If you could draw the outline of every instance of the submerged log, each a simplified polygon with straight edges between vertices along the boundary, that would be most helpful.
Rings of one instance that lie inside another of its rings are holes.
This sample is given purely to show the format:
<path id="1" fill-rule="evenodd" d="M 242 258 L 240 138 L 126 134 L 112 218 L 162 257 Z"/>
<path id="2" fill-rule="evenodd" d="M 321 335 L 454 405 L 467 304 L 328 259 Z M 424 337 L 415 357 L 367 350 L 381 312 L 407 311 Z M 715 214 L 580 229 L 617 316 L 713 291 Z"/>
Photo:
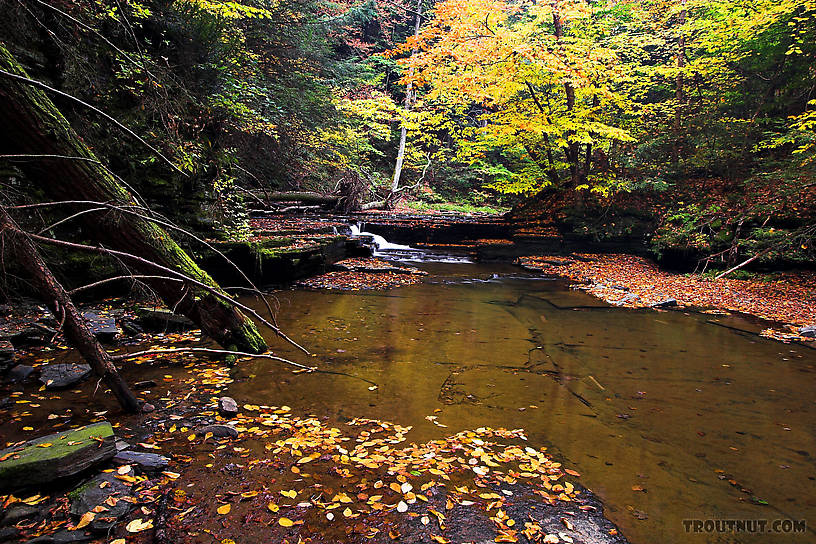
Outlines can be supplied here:
<path id="1" fill-rule="evenodd" d="M 9 153 L 38 155 L 50 157 L 20 163 L 20 168 L 49 195 L 66 200 L 106 202 L 124 207 L 140 207 L 132 195 L 100 162 L 72 128 L 48 96 L 36 86 L 22 79 L 28 79 L 26 72 L 5 47 L 0 43 L 0 69 L 7 74 L 0 74 L 0 124 L 4 129 L 0 134 L 0 147 Z M 84 223 L 89 236 L 111 248 L 141 256 L 162 266 L 176 270 L 199 282 L 220 290 L 218 284 L 191 259 L 162 228 L 154 222 L 134 214 L 122 213 L 112 208 L 83 214 L 77 218 Z M 197 286 L 155 279 L 146 281 L 168 306 L 189 317 L 208 335 L 225 347 L 253 353 L 264 353 L 268 347 L 252 320 L 225 300 Z M 144 264 L 133 266 L 142 274 L 156 274 L 153 267 Z"/>
<path id="2" fill-rule="evenodd" d="M 137 400 L 117 371 L 109 355 L 103 348 L 93 333 L 61 284 L 57 282 L 50 270 L 40 256 L 35 246 L 18 227 L 2 206 L 0 206 L 0 233 L 2 241 L 19 263 L 21 267 L 27 271 L 33 284 L 54 315 L 62 318 L 65 335 L 69 342 L 78 350 L 94 371 L 111 389 L 125 411 L 138 412 L 140 408 Z M 50 380 L 45 382 L 45 386 L 49 388 Z"/>

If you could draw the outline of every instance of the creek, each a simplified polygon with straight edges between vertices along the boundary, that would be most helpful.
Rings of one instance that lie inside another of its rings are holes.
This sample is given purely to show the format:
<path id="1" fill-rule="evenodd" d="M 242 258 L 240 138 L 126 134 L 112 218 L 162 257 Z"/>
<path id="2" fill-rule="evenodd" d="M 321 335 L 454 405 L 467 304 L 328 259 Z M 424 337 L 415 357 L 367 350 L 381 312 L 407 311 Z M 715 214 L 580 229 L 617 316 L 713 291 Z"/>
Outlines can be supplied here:
<path id="1" fill-rule="evenodd" d="M 805 346 L 787 345 L 755 336 L 761 324 L 741 317 L 616 308 L 570 288 L 566 282 L 527 273 L 509 265 L 448 262 L 436 255 L 417 265 L 430 274 L 422 284 L 386 291 L 283 291 L 276 294 L 280 304 L 278 323 L 290 335 L 319 355 L 315 361 L 321 368 L 360 377 L 320 373 L 291 375 L 266 361 L 242 363 L 228 393 L 244 402 L 290 406 L 297 411 L 340 421 L 362 416 L 413 426 L 408 442 L 422 442 L 481 426 L 525 428 L 532 444 L 547 446 L 582 475 L 581 481 L 604 501 L 607 515 L 634 544 L 705 542 L 814 541 L 813 525 L 801 535 L 727 535 L 686 533 L 683 519 L 816 519 L 816 399 L 816 351 Z M 378 251 L 379 256 L 403 259 L 410 248 L 401 247 Z M 269 338 L 277 353 L 297 360 L 299 353 Z"/>

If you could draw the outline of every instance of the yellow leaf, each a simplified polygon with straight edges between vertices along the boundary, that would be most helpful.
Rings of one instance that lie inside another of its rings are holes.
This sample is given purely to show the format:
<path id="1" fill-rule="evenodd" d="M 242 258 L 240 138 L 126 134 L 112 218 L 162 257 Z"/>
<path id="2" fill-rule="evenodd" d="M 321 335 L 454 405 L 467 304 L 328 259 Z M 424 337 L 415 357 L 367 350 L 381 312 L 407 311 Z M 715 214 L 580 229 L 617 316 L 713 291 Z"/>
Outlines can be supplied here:
<path id="1" fill-rule="evenodd" d="M 81 518 L 76 527 L 76 529 L 80 529 L 87 526 L 91 523 L 95 517 L 95 513 L 91 512 L 86 512 Z"/>
<path id="2" fill-rule="evenodd" d="M 348 507 L 347 506 L 343 512 L 343 515 L 346 517 L 351 517 L 353 514 L 352 510 Z"/>
<path id="3" fill-rule="evenodd" d="M 279 525 L 283 526 L 284 527 L 292 527 L 294 524 L 294 522 L 288 518 L 284 517 L 283 517 L 278 520 Z"/>
<path id="4" fill-rule="evenodd" d="M 297 496 L 297 491 L 293 490 L 288 490 L 287 491 L 283 491 L 279 492 L 284 496 L 293 499 Z"/>
<path id="5" fill-rule="evenodd" d="M 230 504 L 226 504 L 221 506 L 217 509 L 218 514 L 223 515 L 225 515 L 229 513 L 231 509 L 231 505 Z"/>
<path id="6" fill-rule="evenodd" d="M 129 532 L 134 533 L 143 531 L 147 529 L 153 528 L 153 521 L 151 520 L 145 521 L 139 518 L 133 520 L 127 524 L 126 529 Z"/>
<path id="7" fill-rule="evenodd" d="M 278 512 L 280 508 L 279 507 L 278 505 L 273 502 L 269 502 L 267 506 L 268 510 L 274 513 Z"/>

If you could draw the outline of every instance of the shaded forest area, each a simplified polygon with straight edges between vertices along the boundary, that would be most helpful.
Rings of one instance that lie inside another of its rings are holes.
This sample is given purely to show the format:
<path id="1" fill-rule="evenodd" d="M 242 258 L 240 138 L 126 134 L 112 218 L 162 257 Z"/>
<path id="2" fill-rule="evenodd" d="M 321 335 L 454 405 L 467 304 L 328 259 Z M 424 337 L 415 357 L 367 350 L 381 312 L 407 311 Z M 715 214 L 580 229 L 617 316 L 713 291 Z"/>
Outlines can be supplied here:
<path id="1" fill-rule="evenodd" d="M 333 195 L 341 211 L 356 211 L 367 204 L 414 209 L 514 209 L 513 218 L 590 239 L 624 239 L 675 265 L 692 268 L 713 255 L 710 265 L 722 270 L 758 254 L 757 262 L 788 266 L 812 262 L 816 37 L 816 5 L 806 0 L 776 2 L 688 1 L 653 2 L 391 1 L 220 2 L 205 0 L 137 2 L 3 0 L 2 41 L 33 79 L 70 96 L 48 93 L 95 156 L 157 211 L 192 229 L 234 239 L 248 235 L 248 212 L 279 190 Z M 58 170 L 57 158 L 4 157 L 6 196 L 17 203 L 45 196 L 20 164 L 33 161 Z M 82 103 L 98 108 L 144 140 L 139 141 Z"/>

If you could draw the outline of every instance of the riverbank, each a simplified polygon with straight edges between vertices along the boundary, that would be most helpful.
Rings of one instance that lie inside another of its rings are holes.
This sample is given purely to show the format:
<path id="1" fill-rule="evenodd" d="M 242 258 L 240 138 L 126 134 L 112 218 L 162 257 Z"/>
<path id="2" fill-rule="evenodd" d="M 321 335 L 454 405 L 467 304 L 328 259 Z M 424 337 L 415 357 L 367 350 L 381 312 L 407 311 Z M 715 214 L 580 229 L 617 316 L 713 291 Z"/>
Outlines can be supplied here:
<path id="1" fill-rule="evenodd" d="M 783 341 L 813 341 L 816 336 L 816 273 L 809 271 L 790 271 L 767 274 L 753 274 L 751 279 L 712 278 L 699 275 L 671 273 L 661 269 L 654 263 L 642 257 L 620 254 L 586 254 L 578 253 L 565 256 L 550 255 L 521 257 L 518 261 L 525 268 L 570 279 L 581 283 L 575 286 L 611 304 L 634 308 L 666 308 L 675 307 L 695 309 L 708 313 L 715 311 L 748 314 L 779 325 L 768 326 L 761 335 Z"/>

